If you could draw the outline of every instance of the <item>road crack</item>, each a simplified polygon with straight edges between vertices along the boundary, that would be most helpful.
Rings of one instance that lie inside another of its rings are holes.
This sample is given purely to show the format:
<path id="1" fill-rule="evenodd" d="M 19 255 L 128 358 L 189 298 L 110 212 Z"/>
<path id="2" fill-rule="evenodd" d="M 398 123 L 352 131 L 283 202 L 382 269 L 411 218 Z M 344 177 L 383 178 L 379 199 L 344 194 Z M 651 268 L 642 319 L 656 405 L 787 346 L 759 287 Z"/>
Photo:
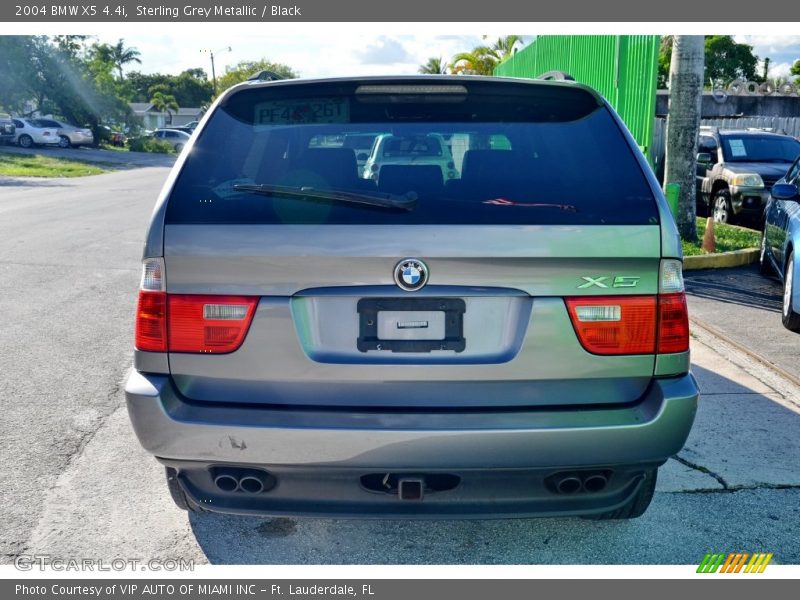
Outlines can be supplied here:
<path id="1" fill-rule="evenodd" d="M 703 466 L 692 462 L 676 454 L 672 458 L 681 464 L 692 469 L 707 475 L 713 478 L 722 486 L 722 490 L 717 491 L 726 491 L 732 489 L 728 484 L 723 477 Z"/>

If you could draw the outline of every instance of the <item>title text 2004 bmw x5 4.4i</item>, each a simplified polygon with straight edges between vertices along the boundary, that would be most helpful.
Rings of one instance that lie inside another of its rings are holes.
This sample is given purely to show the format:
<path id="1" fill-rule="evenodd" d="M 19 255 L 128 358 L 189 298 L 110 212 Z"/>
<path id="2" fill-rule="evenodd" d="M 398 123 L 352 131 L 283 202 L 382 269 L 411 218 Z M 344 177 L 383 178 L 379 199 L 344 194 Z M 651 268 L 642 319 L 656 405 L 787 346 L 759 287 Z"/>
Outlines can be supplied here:
<path id="1" fill-rule="evenodd" d="M 480 517 L 572 515 L 627 519 L 641 515 L 652 499 L 658 467 L 685 444 L 696 410 L 698 390 L 689 370 L 689 336 L 678 233 L 652 172 L 616 113 L 591 89 L 575 83 L 430 76 L 244 83 L 223 94 L 180 157 L 158 200 L 146 241 L 136 321 L 135 368 L 126 385 L 128 410 L 139 441 L 165 465 L 171 496 L 182 508 L 248 514 L 384 517 Z M 365 133 L 393 136 L 406 159 L 381 165 L 366 178 L 345 138 Z M 444 143 L 453 177 L 429 161 L 430 146 L 417 142 L 434 137 Z"/>

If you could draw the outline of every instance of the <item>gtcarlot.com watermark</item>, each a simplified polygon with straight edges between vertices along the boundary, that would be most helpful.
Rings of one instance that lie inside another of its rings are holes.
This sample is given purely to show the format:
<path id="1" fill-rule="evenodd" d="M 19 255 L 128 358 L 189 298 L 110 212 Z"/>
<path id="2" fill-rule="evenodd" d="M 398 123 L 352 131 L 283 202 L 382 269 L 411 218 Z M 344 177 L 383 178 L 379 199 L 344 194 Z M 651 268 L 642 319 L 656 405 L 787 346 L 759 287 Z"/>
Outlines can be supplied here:
<path id="1" fill-rule="evenodd" d="M 104 559 L 90 558 L 64 558 L 34 554 L 32 555 L 20 555 L 15 558 L 14 565 L 17 570 L 24 571 L 40 570 L 90 572 L 151 571 L 176 572 L 194 571 L 194 560 L 180 559 L 155 559 L 121 558 Z"/>

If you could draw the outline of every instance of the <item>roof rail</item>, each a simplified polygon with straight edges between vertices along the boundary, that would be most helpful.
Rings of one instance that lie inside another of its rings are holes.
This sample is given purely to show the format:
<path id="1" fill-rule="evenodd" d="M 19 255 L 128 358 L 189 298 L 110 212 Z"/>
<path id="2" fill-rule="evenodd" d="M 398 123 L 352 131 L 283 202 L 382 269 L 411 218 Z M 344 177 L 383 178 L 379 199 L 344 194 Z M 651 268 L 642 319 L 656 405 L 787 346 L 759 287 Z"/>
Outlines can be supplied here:
<path id="1" fill-rule="evenodd" d="M 773 133 L 777 131 L 776 130 L 775 128 L 765 127 L 747 127 L 746 130 L 749 131 L 754 131 L 771 132 Z"/>
<path id="2" fill-rule="evenodd" d="M 552 80 L 571 81 L 575 81 L 575 78 L 571 75 L 563 71 L 553 70 L 554 71 L 549 71 L 539 75 L 534 79 L 541 80 Z"/>
<path id="3" fill-rule="evenodd" d="M 702 131 L 709 131 L 711 132 L 718 133 L 720 129 L 719 126 L 711 125 L 702 125 L 698 128 Z"/>
<path id="4" fill-rule="evenodd" d="M 255 73 L 248 78 L 248 81 L 275 81 L 284 79 L 284 77 L 272 71 L 268 70 L 262 70 Z"/>

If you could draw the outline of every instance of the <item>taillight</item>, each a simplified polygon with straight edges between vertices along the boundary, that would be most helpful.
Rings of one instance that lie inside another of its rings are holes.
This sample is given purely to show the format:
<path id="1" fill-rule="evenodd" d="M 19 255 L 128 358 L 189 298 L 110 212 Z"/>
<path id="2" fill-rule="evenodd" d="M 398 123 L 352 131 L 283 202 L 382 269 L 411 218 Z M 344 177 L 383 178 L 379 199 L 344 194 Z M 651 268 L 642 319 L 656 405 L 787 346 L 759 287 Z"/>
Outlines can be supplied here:
<path id="1" fill-rule="evenodd" d="M 139 350 L 154 352 L 217 353 L 233 352 L 240 347 L 247 333 L 258 303 L 258 297 L 244 296 L 166 294 L 163 258 L 144 260 L 136 317 L 135 347 Z"/>
<path id="2" fill-rule="evenodd" d="M 167 352 L 167 324 L 164 264 L 162 258 L 151 258 L 144 261 L 136 314 L 135 335 L 135 349 L 153 352 Z"/>
<path id="3" fill-rule="evenodd" d="M 239 348 L 247 333 L 258 301 L 258 297 L 242 296 L 185 295 L 175 295 L 169 294 L 168 299 L 169 351 L 174 352 L 205 353 L 225 353 L 232 352 Z"/>
<path id="4" fill-rule="evenodd" d="M 139 294 L 136 317 L 135 338 L 135 347 L 139 350 L 154 352 L 167 352 L 166 313 L 166 293 L 140 290 Z"/>
<path id="5" fill-rule="evenodd" d="M 659 296 L 658 354 L 664 354 L 686 352 L 689 348 L 689 330 L 688 315 L 685 292 Z"/>
<path id="6" fill-rule="evenodd" d="M 670 259 L 661 261 L 658 295 L 638 296 L 590 296 L 566 298 L 565 302 L 574 328 L 583 347 L 589 352 L 601 355 L 664 354 L 686 352 L 689 348 L 689 333 L 688 314 L 680 261 Z"/>
<path id="7" fill-rule="evenodd" d="M 605 355 L 654 354 L 656 345 L 656 296 L 595 296 L 566 298 L 566 303 L 574 328 L 583 347 L 591 353 Z"/>

